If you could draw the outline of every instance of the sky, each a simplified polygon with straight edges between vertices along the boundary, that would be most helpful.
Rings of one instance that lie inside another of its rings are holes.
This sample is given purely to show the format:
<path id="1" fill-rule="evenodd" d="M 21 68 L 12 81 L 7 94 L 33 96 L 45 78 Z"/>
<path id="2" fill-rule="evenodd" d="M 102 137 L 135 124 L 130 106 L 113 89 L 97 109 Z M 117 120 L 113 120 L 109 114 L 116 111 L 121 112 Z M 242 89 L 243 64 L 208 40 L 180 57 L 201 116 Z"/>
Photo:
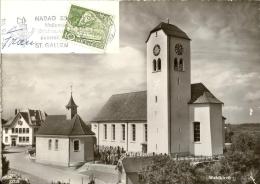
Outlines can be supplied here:
<path id="1" fill-rule="evenodd" d="M 116 54 L 83 54 L 79 55 L 73 54 L 23 54 L 15 55 L 7 54 L 3 55 L 3 117 L 7 119 L 14 115 L 14 108 L 21 108 L 40 109 L 49 114 L 66 114 L 65 106 L 68 102 L 70 97 L 70 85 L 73 85 L 73 96 L 76 103 L 79 107 L 78 114 L 86 121 L 91 120 L 98 112 L 111 95 L 119 93 L 146 90 L 146 46 L 145 41 L 150 31 L 162 21 L 166 22 L 168 17 L 170 22 L 185 31 L 191 39 L 191 83 L 203 82 L 217 98 L 224 102 L 223 113 L 229 123 L 245 123 L 260 122 L 260 43 L 259 16 L 257 3 L 227 2 L 185 2 L 175 1 L 173 2 L 120 2 L 120 52 Z"/>

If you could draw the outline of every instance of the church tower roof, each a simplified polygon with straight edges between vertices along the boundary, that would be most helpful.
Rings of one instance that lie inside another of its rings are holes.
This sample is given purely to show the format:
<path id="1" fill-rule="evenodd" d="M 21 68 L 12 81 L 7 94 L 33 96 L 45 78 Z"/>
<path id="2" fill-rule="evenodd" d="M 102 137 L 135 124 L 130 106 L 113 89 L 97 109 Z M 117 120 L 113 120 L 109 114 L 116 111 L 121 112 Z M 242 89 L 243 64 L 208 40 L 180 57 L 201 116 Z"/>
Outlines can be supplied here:
<path id="1" fill-rule="evenodd" d="M 74 101 L 72 94 L 71 92 L 71 96 L 69 101 L 67 105 L 66 106 L 67 109 L 71 109 L 73 107 L 78 107 Z"/>
<path id="2" fill-rule="evenodd" d="M 155 28 L 151 30 L 146 41 L 146 43 L 149 39 L 151 34 L 157 31 L 162 30 L 163 30 L 166 35 L 173 36 L 189 40 L 191 40 L 186 33 L 176 26 L 175 25 L 163 22 L 160 23 L 160 24 L 155 27 Z"/>

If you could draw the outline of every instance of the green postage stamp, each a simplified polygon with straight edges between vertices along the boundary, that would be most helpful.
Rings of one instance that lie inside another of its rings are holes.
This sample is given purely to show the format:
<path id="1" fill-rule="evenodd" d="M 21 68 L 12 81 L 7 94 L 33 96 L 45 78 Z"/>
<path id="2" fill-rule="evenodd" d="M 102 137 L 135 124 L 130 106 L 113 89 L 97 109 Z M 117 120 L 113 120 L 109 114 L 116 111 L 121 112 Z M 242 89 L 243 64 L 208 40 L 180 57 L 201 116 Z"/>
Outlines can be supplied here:
<path id="1" fill-rule="evenodd" d="M 113 32 L 113 28 L 114 24 L 112 15 L 110 15 L 96 11 L 81 7 L 75 5 L 71 5 L 71 7 L 62 37 L 68 40 L 73 41 L 101 49 L 103 49 L 106 47 L 108 40 L 112 38 L 114 33 Z"/>

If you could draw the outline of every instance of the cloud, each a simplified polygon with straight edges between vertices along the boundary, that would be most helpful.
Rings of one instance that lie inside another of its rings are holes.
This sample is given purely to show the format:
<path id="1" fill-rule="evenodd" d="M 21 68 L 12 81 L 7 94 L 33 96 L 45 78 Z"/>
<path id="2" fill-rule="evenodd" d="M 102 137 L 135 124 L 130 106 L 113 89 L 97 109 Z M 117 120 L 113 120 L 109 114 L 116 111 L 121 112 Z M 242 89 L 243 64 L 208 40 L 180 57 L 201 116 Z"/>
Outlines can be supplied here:
<path id="1" fill-rule="evenodd" d="M 73 95 L 76 102 L 80 106 L 79 111 L 83 118 L 90 120 L 96 114 L 97 109 L 100 109 L 103 104 L 112 94 L 146 89 L 146 70 L 144 54 L 132 47 L 122 47 L 119 54 L 95 55 L 4 55 L 3 61 L 4 69 L 4 86 L 3 90 L 4 100 L 4 112 L 5 116 L 11 116 L 15 108 L 33 108 L 45 110 L 49 114 L 66 114 L 65 105 L 69 99 L 70 91 L 70 85 L 73 85 Z"/>
<path id="2" fill-rule="evenodd" d="M 224 106 L 223 109 L 227 111 L 242 111 L 243 109 L 244 108 L 240 106 L 236 106 L 234 105 L 232 106 Z"/>
<path id="3" fill-rule="evenodd" d="M 246 94 L 245 99 L 249 101 L 258 101 L 259 103 L 260 99 L 260 89 L 259 91 L 249 92 Z"/>

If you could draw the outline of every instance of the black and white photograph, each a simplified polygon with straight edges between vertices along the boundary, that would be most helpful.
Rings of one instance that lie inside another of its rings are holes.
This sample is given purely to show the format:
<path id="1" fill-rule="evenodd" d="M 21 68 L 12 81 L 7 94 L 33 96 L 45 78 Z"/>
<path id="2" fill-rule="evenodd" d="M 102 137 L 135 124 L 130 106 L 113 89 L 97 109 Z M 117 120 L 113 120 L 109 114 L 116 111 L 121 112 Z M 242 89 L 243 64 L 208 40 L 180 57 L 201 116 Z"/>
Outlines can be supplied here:
<path id="1" fill-rule="evenodd" d="M 260 183 L 260 36 L 259 1 L 159 1 L 119 1 L 119 27 L 113 26 L 112 17 L 84 7 L 84 13 L 81 7 L 76 7 L 68 18 L 67 35 L 65 42 L 73 37 L 74 42 L 69 42 L 84 50 L 85 46 L 89 50 L 97 44 L 106 44 L 97 39 L 111 38 L 111 26 L 115 35 L 119 34 L 119 51 L 91 53 L 54 53 L 1 53 L 1 120 L 2 184 L 29 184 L 256 184 Z M 15 47 L 30 47 L 36 44 L 29 37 L 23 40 L 19 40 L 9 37 Z M 111 18 L 109 26 L 104 28 L 104 16 Z M 101 29 L 110 30 L 104 35 Z M 72 24 L 75 35 L 70 33 Z M 52 20 L 46 19 L 44 23 Z"/>

